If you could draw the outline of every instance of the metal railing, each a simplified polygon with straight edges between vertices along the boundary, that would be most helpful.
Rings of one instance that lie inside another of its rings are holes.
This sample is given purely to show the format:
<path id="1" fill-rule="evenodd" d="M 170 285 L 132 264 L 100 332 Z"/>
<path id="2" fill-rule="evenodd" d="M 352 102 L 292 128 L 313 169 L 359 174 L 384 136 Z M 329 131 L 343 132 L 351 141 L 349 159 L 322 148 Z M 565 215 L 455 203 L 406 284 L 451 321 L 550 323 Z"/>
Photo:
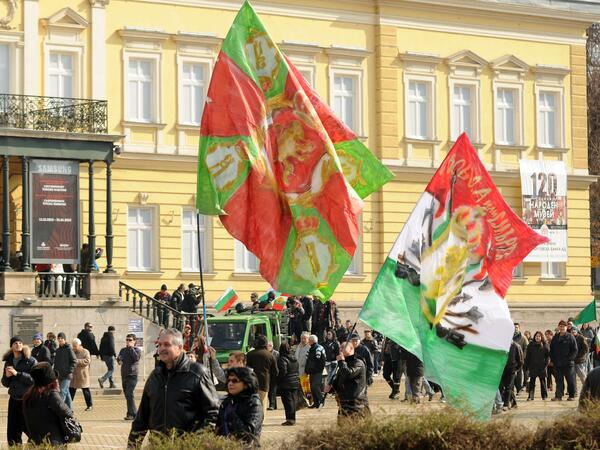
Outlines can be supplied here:
<path id="1" fill-rule="evenodd" d="M 182 331 L 186 323 L 190 323 L 194 330 L 200 325 L 202 314 L 181 312 L 167 304 L 148 295 L 140 291 L 121 281 L 119 283 L 119 297 L 126 302 L 130 303 L 133 311 L 144 317 L 154 323 L 165 328 L 175 328 Z"/>
<path id="2" fill-rule="evenodd" d="M 35 282 L 37 295 L 41 298 L 87 298 L 85 293 L 86 291 L 85 287 L 89 277 L 89 273 L 80 273 L 74 272 L 70 273 L 60 272 L 37 272 Z"/>
<path id="3" fill-rule="evenodd" d="M 108 133 L 108 124 L 107 101 L 86 99 L 55 97 L 16 95 L 12 94 L 0 94 L 0 127 L 49 131 L 57 131 L 81 133 L 104 134 Z"/>

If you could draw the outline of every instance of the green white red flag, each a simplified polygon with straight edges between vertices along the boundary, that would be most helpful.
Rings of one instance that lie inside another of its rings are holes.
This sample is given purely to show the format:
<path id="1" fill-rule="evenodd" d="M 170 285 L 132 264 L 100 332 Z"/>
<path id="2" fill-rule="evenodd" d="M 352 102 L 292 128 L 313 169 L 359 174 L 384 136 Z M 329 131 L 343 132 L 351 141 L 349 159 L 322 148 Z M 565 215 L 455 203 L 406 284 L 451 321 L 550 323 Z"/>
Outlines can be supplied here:
<path id="1" fill-rule="evenodd" d="M 244 244 L 260 261 L 260 273 L 276 290 L 298 295 L 313 294 L 325 299 L 329 298 L 350 264 L 357 245 L 359 234 L 358 216 L 362 210 L 364 198 L 394 177 L 369 151 L 351 130 L 343 124 L 307 85 L 301 76 L 272 40 L 249 4 L 245 2 L 238 13 L 224 42 L 213 72 L 201 125 L 197 193 L 197 207 L 201 214 L 217 215 L 230 234 Z"/>
<path id="2" fill-rule="evenodd" d="M 221 312 L 226 311 L 238 300 L 238 296 L 236 292 L 230 287 L 229 287 L 219 299 L 215 305 L 216 312 Z"/>
<path id="3" fill-rule="evenodd" d="M 514 328 L 504 296 L 511 283 L 513 270 L 532 249 L 548 240 L 533 231 L 507 205 L 465 134 L 459 138 L 429 183 L 403 228 L 384 264 L 367 298 L 359 317 L 367 325 L 382 332 L 423 361 L 426 378 L 440 384 L 449 403 L 461 408 L 467 408 L 482 417 L 489 417 L 506 360 Z"/>

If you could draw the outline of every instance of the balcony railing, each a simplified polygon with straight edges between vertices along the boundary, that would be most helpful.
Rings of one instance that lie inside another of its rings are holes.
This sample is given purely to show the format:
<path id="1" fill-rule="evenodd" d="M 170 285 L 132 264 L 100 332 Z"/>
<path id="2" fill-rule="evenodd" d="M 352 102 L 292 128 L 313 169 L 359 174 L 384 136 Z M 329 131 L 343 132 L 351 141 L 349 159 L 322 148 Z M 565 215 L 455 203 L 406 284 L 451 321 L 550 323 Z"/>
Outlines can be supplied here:
<path id="1" fill-rule="evenodd" d="M 62 298 L 81 299 L 86 298 L 85 289 L 85 284 L 89 278 L 89 273 L 83 273 L 40 272 L 36 274 L 36 293 L 39 298 Z"/>
<path id="2" fill-rule="evenodd" d="M 0 94 L 0 127 L 49 131 L 56 131 L 76 133 L 106 134 L 108 129 L 107 101 L 99 100 L 53 97 L 31 96 L 7 94 Z"/>

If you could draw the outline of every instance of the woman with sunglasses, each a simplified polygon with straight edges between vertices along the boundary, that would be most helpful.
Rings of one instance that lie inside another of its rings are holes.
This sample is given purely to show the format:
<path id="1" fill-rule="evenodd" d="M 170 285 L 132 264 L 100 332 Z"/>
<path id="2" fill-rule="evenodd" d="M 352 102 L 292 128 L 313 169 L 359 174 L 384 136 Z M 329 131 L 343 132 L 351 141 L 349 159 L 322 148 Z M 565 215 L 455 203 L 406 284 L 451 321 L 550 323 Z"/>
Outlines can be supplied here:
<path id="1" fill-rule="evenodd" d="M 252 370 L 246 367 L 236 367 L 227 369 L 227 396 L 223 401 L 220 407 L 217 420 L 216 429 L 218 435 L 235 438 L 254 446 L 258 446 L 264 417 L 262 404 L 258 395 L 258 381 Z"/>

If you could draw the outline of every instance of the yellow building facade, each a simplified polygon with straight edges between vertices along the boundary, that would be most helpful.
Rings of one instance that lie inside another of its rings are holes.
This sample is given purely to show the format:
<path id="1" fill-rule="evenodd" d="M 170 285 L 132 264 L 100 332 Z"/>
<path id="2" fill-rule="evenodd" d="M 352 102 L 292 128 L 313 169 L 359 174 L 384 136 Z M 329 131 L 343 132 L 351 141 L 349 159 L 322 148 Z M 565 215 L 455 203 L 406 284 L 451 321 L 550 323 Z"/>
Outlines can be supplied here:
<path id="1" fill-rule="evenodd" d="M 518 269 L 507 298 L 515 311 L 554 306 L 575 309 L 590 300 L 590 252 L 588 186 L 595 180 L 587 171 L 586 28 L 600 17 L 600 6 L 561 2 L 479 1 L 373 0 L 319 1 L 311 0 L 257 1 L 254 5 L 267 30 L 317 91 L 395 175 L 395 179 L 367 199 L 361 219 L 361 244 L 349 272 L 333 296 L 341 306 L 358 307 L 364 301 L 385 257 L 422 191 L 460 132 L 467 130 L 484 163 L 514 211 L 522 212 L 518 159 L 563 160 L 568 170 L 568 263 L 526 263 Z M 21 0 L 7 30 L 0 30 L 0 88 L 18 94 L 106 99 L 109 106 L 108 133 L 124 135 L 112 169 L 114 265 L 123 282 L 152 295 L 164 282 L 172 291 L 180 283 L 199 283 L 194 214 L 199 118 L 218 51 L 241 3 L 236 0 L 101 0 L 75 1 Z M 269 289 L 257 272 L 257 260 L 229 236 L 216 217 L 204 217 L 201 226 L 205 286 L 210 304 L 230 285 L 246 300 L 251 292 Z M 105 211 L 105 166 L 96 163 L 95 211 Z M 81 170 L 82 237 L 85 242 L 88 203 L 86 170 Z M 96 217 L 97 244 L 103 247 L 104 213 Z"/>

